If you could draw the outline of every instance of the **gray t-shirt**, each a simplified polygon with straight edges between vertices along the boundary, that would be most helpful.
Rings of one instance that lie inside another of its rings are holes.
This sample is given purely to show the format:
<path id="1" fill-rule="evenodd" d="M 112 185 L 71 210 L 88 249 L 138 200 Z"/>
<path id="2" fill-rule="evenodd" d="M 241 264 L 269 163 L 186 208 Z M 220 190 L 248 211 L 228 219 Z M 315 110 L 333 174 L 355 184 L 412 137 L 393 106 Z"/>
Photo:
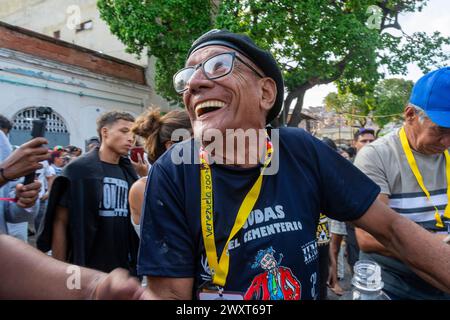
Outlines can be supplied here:
<path id="1" fill-rule="evenodd" d="M 419 224 L 428 230 L 437 231 L 446 231 L 446 228 L 438 228 L 436 225 L 434 205 L 436 206 L 442 216 L 448 201 L 447 198 L 447 184 L 445 172 L 446 166 L 444 154 L 432 155 L 425 155 L 412 151 L 423 179 L 424 183 L 431 195 L 432 204 L 426 196 L 420 187 L 409 166 L 399 138 L 398 130 L 364 147 L 358 154 L 355 161 L 355 165 L 373 180 L 381 189 L 381 193 L 389 196 L 389 206 L 403 216 Z"/>
<path id="2" fill-rule="evenodd" d="M 389 196 L 389 206 L 403 216 L 417 223 L 428 230 L 436 232 L 444 232 L 446 228 L 437 228 L 436 223 L 434 206 L 436 206 L 442 217 L 447 203 L 447 184 L 445 172 L 445 158 L 443 154 L 437 155 L 423 155 L 413 150 L 413 154 L 425 184 L 431 195 L 432 204 L 427 198 L 418 184 L 409 166 L 399 138 L 399 129 L 366 146 L 357 154 L 354 164 L 381 188 L 381 193 Z M 360 258 L 374 260 L 383 268 L 383 278 L 386 290 L 401 298 L 408 299 L 438 299 L 442 298 L 449 299 L 450 295 L 445 295 L 440 291 L 432 287 L 420 278 L 408 267 L 397 259 L 389 258 L 378 254 L 361 252 Z"/>

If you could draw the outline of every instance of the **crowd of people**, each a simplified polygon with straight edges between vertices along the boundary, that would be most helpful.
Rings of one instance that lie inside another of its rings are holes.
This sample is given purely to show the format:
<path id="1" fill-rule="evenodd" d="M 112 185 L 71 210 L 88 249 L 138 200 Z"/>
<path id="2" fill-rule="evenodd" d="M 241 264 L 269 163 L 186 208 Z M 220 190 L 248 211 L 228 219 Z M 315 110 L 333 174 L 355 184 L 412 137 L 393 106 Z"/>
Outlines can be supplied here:
<path id="1" fill-rule="evenodd" d="M 338 295 L 342 294 L 338 274 L 340 244 L 345 236 L 347 261 L 351 267 L 360 259 L 375 261 L 381 266 L 385 292 L 393 299 L 450 299 L 450 200 L 450 68 L 442 68 L 426 74 L 416 84 L 404 113 L 404 126 L 376 140 L 376 132 L 368 128 L 359 129 L 354 136 L 355 156 L 329 139 L 321 141 L 299 128 L 276 128 L 270 125 L 280 112 L 284 98 L 284 87 L 282 74 L 273 56 L 256 45 L 249 37 L 224 30 L 212 30 L 195 41 L 187 54 L 185 66 L 173 76 L 174 88 L 182 97 L 185 108 L 163 114 L 154 107 L 137 117 L 119 110 L 104 113 L 97 120 L 97 136 L 88 140 L 86 152 L 75 146 L 47 148 L 45 138 L 33 139 L 13 151 L 7 136 L 13 125 L 7 118 L 0 117 L 1 160 L 0 168 L 0 260 L 8 262 L 0 264 L 0 298 L 95 299 L 249 299 L 280 300 L 327 299 L 327 286 Z M 18 223 L 31 224 L 36 232 L 36 249 L 11 235 L 26 241 L 12 226 Z M 80 289 L 67 288 L 67 268 L 79 265 L 81 274 Z M 37 171 L 35 182 L 23 185 L 22 176 Z M 239 145 L 236 132 L 253 133 L 255 140 L 248 137 Z M 131 156 L 133 148 L 142 148 L 145 152 Z"/>

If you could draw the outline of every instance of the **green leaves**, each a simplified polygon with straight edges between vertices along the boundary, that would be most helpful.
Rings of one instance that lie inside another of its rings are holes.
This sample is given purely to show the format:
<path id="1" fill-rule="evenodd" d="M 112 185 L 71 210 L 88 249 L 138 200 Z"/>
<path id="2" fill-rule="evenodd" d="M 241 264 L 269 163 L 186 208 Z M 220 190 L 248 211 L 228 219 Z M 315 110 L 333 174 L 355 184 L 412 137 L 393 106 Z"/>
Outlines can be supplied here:
<path id="1" fill-rule="evenodd" d="M 408 103 L 414 83 L 411 81 L 393 78 L 394 79 L 387 79 L 382 81 L 375 87 L 374 96 L 375 103 L 372 114 L 376 123 L 382 128 L 388 123 L 401 121 L 403 112 L 405 107 Z"/>
<path id="2" fill-rule="evenodd" d="M 381 129 L 390 122 L 396 122 L 402 120 L 402 113 L 409 100 L 409 99 L 414 82 L 402 79 L 393 78 L 383 80 L 376 84 L 374 88 L 368 87 L 360 82 L 355 94 L 348 89 L 337 93 L 331 93 L 327 95 L 324 101 L 327 110 L 336 112 L 343 115 L 350 121 L 351 125 L 364 126 L 368 119 L 372 119 Z"/>
<path id="3" fill-rule="evenodd" d="M 111 30 L 127 47 L 128 52 L 139 55 L 147 48 L 148 54 L 156 57 L 156 70 L 155 75 L 156 91 L 170 102 L 179 102 L 180 98 L 173 89 L 172 78 L 176 71 L 183 67 L 186 55 L 193 41 L 206 31 L 212 28 L 210 0 L 99 0 L 97 4 L 102 18 L 107 22 Z"/>
<path id="4" fill-rule="evenodd" d="M 156 91 L 170 101 L 180 101 L 172 87 L 172 75 L 183 66 L 186 54 L 193 41 L 200 35 L 214 27 L 247 34 L 260 46 L 272 52 L 282 69 L 289 98 L 298 98 L 296 112 L 300 112 L 305 90 L 320 84 L 335 82 L 341 92 L 350 92 L 360 96 L 373 91 L 376 84 L 385 77 L 383 69 L 393 74 L 406 74 L 408 64 L 415 61 L 424 72 L 450 58 L 441 48 L 445 45 L 450 44 L 450 40 L 437 33 L 430 35 L 418 33 L 397 38 L 382 30 L 388 27 L 398 28 L 398 14 L 419 11 L 426 5 L 427 0 L 270 0 L 231 0 L 213 1 L 220 4 L 218 12 L 214 11 L 210 0 L 99 0 L 98 5 L 102 17 L 121 41 L 127 45 L 129 53 L 141 54 L 144 48 L 148 48 L 148 53 L 156 57 Z M 380 29 L 374 28 L 370 21 L 382 25 Z M 292 117 L 291 126 L 301 117 Z M 369 10 L 374 6 L 378 6 L 380 10 Z"/>

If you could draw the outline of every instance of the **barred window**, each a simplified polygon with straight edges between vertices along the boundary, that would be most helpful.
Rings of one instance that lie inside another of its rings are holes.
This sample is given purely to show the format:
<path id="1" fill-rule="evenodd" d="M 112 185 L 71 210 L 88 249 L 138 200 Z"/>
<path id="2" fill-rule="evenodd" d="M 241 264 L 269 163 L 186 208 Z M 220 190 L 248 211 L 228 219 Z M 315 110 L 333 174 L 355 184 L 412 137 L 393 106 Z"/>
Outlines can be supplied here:
<path id="1" fill-rule="evenodd" d="M 37 107 L 30 107 L 20 112 L 14 117 L 13 124 L 13 129 L 24 131 L 32 131 L 32 120 L 38 119 L 37 112 Z M 60 116 L 53 112 L 46 118 L 47 122 L 46 131 L 54 133 L 68 133 L 67 128 L 63 120 Z"/>

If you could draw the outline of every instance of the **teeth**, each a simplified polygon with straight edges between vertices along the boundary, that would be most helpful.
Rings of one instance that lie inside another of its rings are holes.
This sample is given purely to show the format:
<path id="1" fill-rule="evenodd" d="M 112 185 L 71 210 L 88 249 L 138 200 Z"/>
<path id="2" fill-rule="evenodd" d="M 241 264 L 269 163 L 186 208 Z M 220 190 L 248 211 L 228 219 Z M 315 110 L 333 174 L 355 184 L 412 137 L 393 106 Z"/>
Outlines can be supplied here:
<path id="1" fill-rule="evenodd" d="M 198 117 L 199 115 L 199 110 L 203 109 L 204 108 L 221 108 L 225 106 L 225 103 L 221 101 L 215 100 L 209 100 L 199 104 L 195 107 L 195 110 L 197 114 Z"/>
<path id="2" fill-rule="evenodd" d="M 196 110 L 200 108 L 209 107 L 216 107 L 220 108 L 225 106 L 225 103 L 222 102 L 217 100 L 209 100 L 197 105 L 196 108 Z"/>

